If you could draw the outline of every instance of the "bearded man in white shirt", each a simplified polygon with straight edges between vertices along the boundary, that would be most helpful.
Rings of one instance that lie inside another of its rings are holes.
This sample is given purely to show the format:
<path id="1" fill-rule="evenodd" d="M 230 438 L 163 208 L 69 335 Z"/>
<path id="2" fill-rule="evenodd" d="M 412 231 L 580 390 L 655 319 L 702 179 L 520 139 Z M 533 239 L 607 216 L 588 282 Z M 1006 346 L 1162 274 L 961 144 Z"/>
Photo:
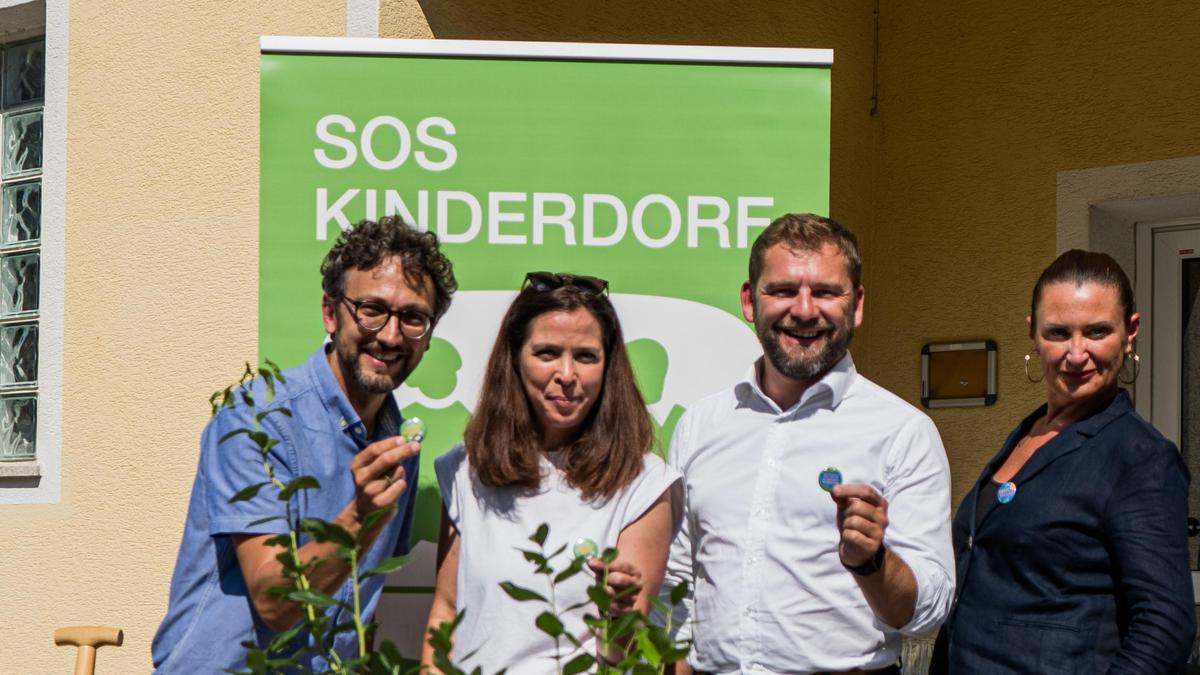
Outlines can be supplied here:
<path id="1" fill-rule="evenodd" d="M 861 262 L 855 235 L 833 220 L 809 214 L 788 214 L 772 222 L 755 241 L 741 298 L 745 319 L 753 322 L 764 351 L 742 381 L 693 405 L 679 422 L 670 447 L 669 463 L 683 474 L 686 487 L 685 523 L 672 548 L 665 588 L 686 582 L 692 591 L 676 611 L 677 637 L 694 641 L 687 665 L 678 664 L 676 673 L 897 673 L 901 634 L 926 633 L 944 621 L 953 600 L 954 580 L 949 514 L 949 472 L 941 439 L 928 416 L 857 373 L 847 347 L 864 314 Z"/>

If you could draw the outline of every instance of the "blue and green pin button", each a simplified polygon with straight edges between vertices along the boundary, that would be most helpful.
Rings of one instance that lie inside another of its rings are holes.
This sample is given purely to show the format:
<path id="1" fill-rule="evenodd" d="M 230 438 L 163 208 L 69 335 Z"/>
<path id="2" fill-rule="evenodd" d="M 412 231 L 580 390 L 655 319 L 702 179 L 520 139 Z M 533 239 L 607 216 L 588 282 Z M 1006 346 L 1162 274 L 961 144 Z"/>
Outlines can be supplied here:
<path id="1" fill-rule="evenodd" d="M 843 483 L 843 475 L 836 467 L 827 467 L 818 474 L 818 483 L 822 490 L 830 493 L 834 487 Z"/>
<path id="2" fill-rule="evenodd" d="M 1017 491 L 1017 487 L 1015 482 L 1009 481 L 1000 486 L 997 490 L 997 499 L 1000 504 L 1008 504 L 1015 498 Z"/>

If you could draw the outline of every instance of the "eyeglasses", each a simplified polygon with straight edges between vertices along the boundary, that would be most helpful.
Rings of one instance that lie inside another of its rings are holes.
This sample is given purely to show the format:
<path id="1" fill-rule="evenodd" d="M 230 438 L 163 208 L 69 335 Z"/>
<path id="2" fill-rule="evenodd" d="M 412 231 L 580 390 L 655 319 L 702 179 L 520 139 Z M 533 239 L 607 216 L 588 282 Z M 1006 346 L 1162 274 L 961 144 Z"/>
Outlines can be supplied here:
<path id="1" fill-rule="evenodd" d="M 364 331 L 372 333 L 382 330 L 390 320 L 393 315 L 397 317 L 401 334 L 410 339 L 419 339 L 425 336 L 432 324 L 432 320 L 429 315 L 421 311 L 409 308 L 393 310 L 381 303 L 371 300 L 353 300 L 341 298 L 350 307 L 352 315 L 357 325 Z"/>
<path id="2" fill-rule="evenodd" d="M 548 292 L 563 287 L 568 287 L 576 289 L 586 294 L 599 295 L 608 295 L 608 282 L 598 277 L 540 271 L 527 273 L 521 288 L 531 287 L 538 292 Z"/>

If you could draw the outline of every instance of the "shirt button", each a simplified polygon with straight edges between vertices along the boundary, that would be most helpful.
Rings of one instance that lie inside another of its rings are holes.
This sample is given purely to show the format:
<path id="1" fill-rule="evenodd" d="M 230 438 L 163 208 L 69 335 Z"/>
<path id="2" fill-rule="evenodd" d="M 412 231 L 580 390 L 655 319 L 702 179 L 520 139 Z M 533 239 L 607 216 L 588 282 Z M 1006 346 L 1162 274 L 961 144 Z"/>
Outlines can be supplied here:
<path id="1" fill-rule="evenodd" d="M 339 419 L 339 425 L 343 428 L 345 428 L 348 424 L 347 420 L 343 417 Z"/>

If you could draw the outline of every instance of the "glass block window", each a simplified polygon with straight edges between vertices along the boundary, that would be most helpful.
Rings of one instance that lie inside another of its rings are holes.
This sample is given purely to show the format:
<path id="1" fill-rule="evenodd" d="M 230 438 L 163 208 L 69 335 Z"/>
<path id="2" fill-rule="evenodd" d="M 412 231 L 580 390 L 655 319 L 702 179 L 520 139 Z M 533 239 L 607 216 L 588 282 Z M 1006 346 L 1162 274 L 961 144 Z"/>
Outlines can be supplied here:
<path id="1" fill-rule="evenodd" d="M 43 38 L 0 45 L 0 180 L 0 462 L 35 459 L 36 455 L 38 360 L 38 336 L 41 253 L 41 185 L 43 158 L 43 108 L 45 85 L 45 44 Z"/>

